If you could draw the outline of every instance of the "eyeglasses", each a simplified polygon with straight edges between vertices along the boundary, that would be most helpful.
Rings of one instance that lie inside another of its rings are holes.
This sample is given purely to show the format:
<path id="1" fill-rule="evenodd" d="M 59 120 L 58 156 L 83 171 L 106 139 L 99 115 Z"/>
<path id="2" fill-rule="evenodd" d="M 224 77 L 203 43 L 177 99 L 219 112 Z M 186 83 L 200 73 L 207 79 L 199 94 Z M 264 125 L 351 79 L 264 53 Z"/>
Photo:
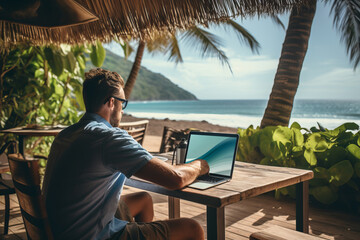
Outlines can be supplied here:
<path id="1" fill-rule="evenodd" d="M 122 102 L 122 110 L 123 110 L 127 107 L 128 101 L 129 100 L 127 100 L 113 96 L 109 97 L 104 103 L 104 104 L 110 100 L 110 98 L 113 98 Z"/>

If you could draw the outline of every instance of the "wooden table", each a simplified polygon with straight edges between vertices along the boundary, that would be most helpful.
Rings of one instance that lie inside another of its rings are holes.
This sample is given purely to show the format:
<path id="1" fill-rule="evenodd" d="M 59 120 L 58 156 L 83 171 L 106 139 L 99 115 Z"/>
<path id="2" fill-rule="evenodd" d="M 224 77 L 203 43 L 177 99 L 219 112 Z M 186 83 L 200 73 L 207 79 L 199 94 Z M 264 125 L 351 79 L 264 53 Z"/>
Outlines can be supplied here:
<path id="1" fill-rule="evenodd" d="M 25 150 L 25 141 L 27 137 L 35 136 L 39 137 L 44 136 L 55 136 L 67 126 L 63 126 L 58 126 L 53 127 L 49 126 L 43 126 L 40 128 L 34 128 L 36 129 L 22 127 L 18 127 L 4 130 L 0 130 L 0 133 L 9 133 L 14 134 L 18 136 L 19 148 L 19 153 L 24 154 Z M 145 121 L 127 122 L 120 122 L 120 128 L 124 129 L 139 142 L 142 143 L 145 133 L 148 121 L 144 120 Z M 136 127 L 140 126 L 140 128 Z"/>
<path id="2" fill-rule="evenodd" d="M 19 153 L 24 154 L 25 148 L 25 143 L 26 137 L 37 136 L 39 137 L 44 136 L 56 136 L 60 131 L 64 129 L 63 127 L 52 127 L 54 128 L 49 127 L 45 127 L 42 129 L 31 129 L 23 127 L 15 127 L 17 128 L 13 128 L 4 130 L 0 130 L 0 133 L 10 133 L 14 134 L 18 136 L 19 148 Z"/>
<path id="3" fill-rule="evenodd" d="M 181 190 L 172 191 L 151 183 L 134 177 L 127 180 L 125 184 L 129 186 L 169 196 L 169 218 L 180 218 L 180 199 L 186 200 L 206 205 L 207 207 L 207 235 L 208 239 L 216 239 L 221 240 L 225 239 L 225 213 L 224 209 L 227 205 L 284 187 L 296 184 L 296 230 L 308 233 L 308 216 L 309 212 L 308 205 L 308 180 L 313 179 L 313 171 L 290 168 L 266 166 L 241 162 L 236 162 L 234 170 L 233 178 L 230 182 L 216 186 L 206 190 L 198 190 L 190 188 L 185 188 Z M 171 154 L 163 154 L 169 159 L 171 158 Z"/>

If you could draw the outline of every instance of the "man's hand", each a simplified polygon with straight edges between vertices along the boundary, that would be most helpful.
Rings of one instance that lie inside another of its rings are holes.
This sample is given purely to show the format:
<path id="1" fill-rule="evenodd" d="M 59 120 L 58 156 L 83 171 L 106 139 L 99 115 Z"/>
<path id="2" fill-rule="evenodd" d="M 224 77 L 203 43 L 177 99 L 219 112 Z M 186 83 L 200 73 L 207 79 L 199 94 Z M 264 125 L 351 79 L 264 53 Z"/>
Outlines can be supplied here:
<path id="1" fill-rule="evenodd" d="M 199 176 L 208 174 L 210 169 L 208 164 L 207 161 L 200 159 L 198 159 L 190 163 L 188 163 L 189 165 L 193 163 L 196 163 L 200 165 L 198 166 L 200 171 L 200 172 Z"/>
<path id="2" fill-rule="evenodd" d="M 164 162 L 156 158 L 153 158 L 142 168 L 134 175 L 136 176 L 162 186 L 171 190 L 180 189 L 192 183 L 198 176 L 206 174 L 209 172 L 209 167 L 208 163 L 204 160 L 199 159 L 194 161 L 190 163 L 179 165 L 174 166 Z"/>
<path id="3" fill-rule="evenodd" d="M 209 173 L 210 169 L 209 165 L 208 165 L 207 161 L 201 159 L 200 162 L 201 160 L 201 170 L 200 175 L 204 175 Z"/>

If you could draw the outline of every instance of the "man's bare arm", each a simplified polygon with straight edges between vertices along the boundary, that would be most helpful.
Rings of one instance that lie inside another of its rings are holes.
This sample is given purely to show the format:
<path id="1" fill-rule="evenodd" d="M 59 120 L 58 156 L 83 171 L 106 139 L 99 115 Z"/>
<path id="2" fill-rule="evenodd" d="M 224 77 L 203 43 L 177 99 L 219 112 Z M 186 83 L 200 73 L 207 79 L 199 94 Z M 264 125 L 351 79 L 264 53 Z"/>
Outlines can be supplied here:
<path id="1" fill-rule="evenodd" d="M 174 166 L 166 163 L 156 158 L 153 158 L 142 168 L 136 173 L 134 175 L 145 180 L 147 180 L 171 190 L 180 189 L 192 183 L 198 176 L 206 174 L 209 172 L 209 166 L 205 160 L 196 160 L 192 162 L 187 164 L 179 165 Z"/>

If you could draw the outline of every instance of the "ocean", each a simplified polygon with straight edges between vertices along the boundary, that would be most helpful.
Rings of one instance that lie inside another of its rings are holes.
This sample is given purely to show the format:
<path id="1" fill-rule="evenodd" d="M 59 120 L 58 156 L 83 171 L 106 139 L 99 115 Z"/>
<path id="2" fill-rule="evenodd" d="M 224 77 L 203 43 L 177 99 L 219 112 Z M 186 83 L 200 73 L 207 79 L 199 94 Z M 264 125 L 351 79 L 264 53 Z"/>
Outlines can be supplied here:
<path id="1" fill-rule="evenodd" d="M 162 119 L 168 118 L 174 120 L 191 120 L 200 121 L 205 120 L 210 123 L 225 126 L 239 128 L 246 128 L 253 124 L 254 127 L 259 126 L 267 104 L 267 100 L 196 100 L 192 101 L 152 101 L 134 102 L 130 101 L 124 113 L 130 114 L 136 117 Z M 309 128 L 313 126 L 317 126 L 317 122 L 327 129 L 333 129 L 346 122 L 354 122 L 360 125 L 360 101 L 342 100 L 296 100 L 293 107 L 292 116 L 290 120 L 290 125 L 295 121 L 299 123 L 302 127 Z"/>

